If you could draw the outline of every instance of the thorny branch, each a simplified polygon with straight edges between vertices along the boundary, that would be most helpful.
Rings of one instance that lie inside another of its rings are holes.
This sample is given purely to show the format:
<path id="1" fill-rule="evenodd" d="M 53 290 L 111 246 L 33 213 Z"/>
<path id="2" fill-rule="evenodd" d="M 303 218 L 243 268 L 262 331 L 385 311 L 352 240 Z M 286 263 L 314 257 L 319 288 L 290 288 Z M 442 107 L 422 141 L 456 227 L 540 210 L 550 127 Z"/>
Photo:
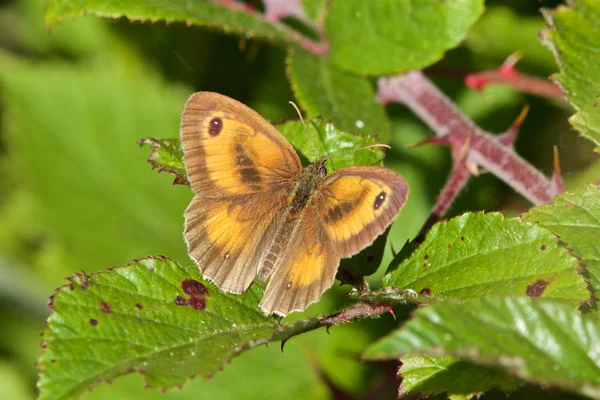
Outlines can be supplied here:
<path id="1" fill-rule="evenodd" d="M 380 78 L 378 82 L 378 100 L 383 103 L 396 102 L 405 104 L 435 132 L 436 136 L 423 142 L 449 145 L 452 151 L 454 162 L 454 167 L 440 195 L 428 224 L 432 224 L 441 218 L 472 174 L 477 172 L 477 166 L 481 166 L 498 177 L 534 204 L 537 205 L 551 202 L 555 196 L 563 191 L 562 182 L 557 163 L 555 163 L 555 172 L 552 180 L 547 178 L 515 152 L 512 146 L 518 127 L 524 116 L 523 113 L 504 135 L 493 135 L 483 130 L 467 117 L 431 82 L 421 72 L 413 71 L 401 75 Z"/>

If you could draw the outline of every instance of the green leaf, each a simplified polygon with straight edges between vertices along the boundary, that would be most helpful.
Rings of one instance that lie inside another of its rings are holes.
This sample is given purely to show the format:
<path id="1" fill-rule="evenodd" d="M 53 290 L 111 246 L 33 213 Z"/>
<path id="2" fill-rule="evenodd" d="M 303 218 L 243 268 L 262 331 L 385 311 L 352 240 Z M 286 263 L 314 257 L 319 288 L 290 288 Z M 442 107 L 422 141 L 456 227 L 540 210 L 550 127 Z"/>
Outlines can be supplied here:
<path id="1" fill-rule="evenodd" d="M 89 275 L 82 272 L 69 279 L 69 284 L 58 289 L 50 301 L 51 314 L 44 335 L 43 352 L 37 363 L 41 373 L 38 383 L 41 399 L 51 399 L 77 396 L 102 381 L 136 371 L 143 375 L 149 387 L 165 389 L 184 384 L 189 378 L 197 375 L 210 376 L 219 371 L 234 357 L 251 348 L 274 341 L 285 342 L 292 337 L 322 327 L 378 315 L 388 310 L 382 305 L 358 304 L 331 316 L 320 316 L 304 319 L 283 325 L 279 318 L 265 316 L 258 307 L 265 285 L 254 284 L 242 295 L 227 294 L 203 279 L 197 266 L 182 267 L 170 259 L 161 256 L 137 260 L 132 264 Z"/>
<path id="2" fill-rule="evenodd" d="M 499 213 L 468 213 L 450 220 L 434 225 L 421 245 L 404 261 L 384 278 L 384 286 L 411 290 L 428 298 L 466 300 L 495 295 L 517 295 L 540 296 L 568 300 L 575 304 L 590 299 L 583 276 L 578 274 L 578 261 L 564 248 L 559 246 L 557 238 L 550 232 L 534 224 L 521 222 L 517 219 L 506 219 Z"/>
<path id="3" fill-rule="evenodd" d="M 421 69 L 441 59 L 445 51 L 458 45 L 466 35 L 471 26 L 483 12 L 483 0 L 444 1 L 432 0 L 381 0 L 377 1 L 347 0 L 335 2 L 331 5 L 326 23 L 326 30 L 331 43 L 331 58 L 340 67 L 359 74 L 380 75 L 397 73 L 413 69 Z"/>
<path id="4" fill-rule="evenodd" d="M 59 398 L 76 396 L 102 380 L 109 380 L 121 374 L 137 371 L 143 374 L 149 386 L 164 389 L 183 384 L 191 377 L 198 375 L 209 376 L 222 369 L 231 358 L 248 349 L 272 341 L 288 340 L 291 336 L 319 327 L 323 317 L 313 318 L 282 326 L 276 318 L 264 316 L 257 307 L 264 289 L 259 285 L 254 285 L 242 295 L 225 294 L 203 279 L 195 266 L 182 267 L 170 259 L 160 257 L 139 260 L 130 265 L 91 275 L 79 274 L 71 278 L 69 285 L 60 288 L 51 299 L 50 306 L 53 312 L 47 322 L 48 326 L 44 334 L 45 350 L 38 362 L 42 374 L 38 383 L 41 399 Z"/>
<path id="5" fill-rule="evenodd" d="M 403 379 L 399 391 L 400 396 L 418 393 L 425 395 L 444 393 L 450 395 L 470 395 L 484 392 L 496 387 L 505 392 L 513 391 L 522 384 L 522 381 L 508 376 L 505 371 L 496 367 L 492 368 L 484 367 L 450 357 L 444 357 L 424 355 L 409 355 L 401 358 L 402 365 L 399 370 L 399 376 Z"/>
<path id="6" fill-rule="evenodd" d="M 166 139 L 146 138 L 139 141 L 140 146 L 147 145 L 151 145 L 151 154 L 148 161 L 152 166 L 153 169 L 157 169 L 160 172 L 166 172 L 176 177 L 175 178 L 173 184 L 180 184 L 189 186 L 189 182 L 187 180 L 185 168 L 183 161 L 183 152 L 179 139 Z"/>
<path id="7" fill-rule="evenodd" d="M 329 155 L 354 149 L 379 142 L 376 137 L 359 135 L 337 129 L 333 124 L 320 118 L 315 118 L 308 122 L 305 128 L 301 121 L 288 121 L 276 126 L 280 132 L 284 135 L 298 152 L 303 162 L 313 162 L 323 155 Z M 340 154 L 329 158 L 327 166 L 329 172 L 351 165 L 381 165 L 383 156 L 381 149 L 377 148 L 372 148 L 359 151 L 352 151 L 345 154 Z M 316 153 L 311 142 L 316 146 Z"/>
<path id="8" fill-rule="evenodd" d="M 314 56 L 303 50 L 290 50 L 287 60 L 288 72 L 295 96 L 304 110 L 308 112 L 309 117 L 320 115 L 327 120 L 331 120 L 339 129 L 373 136 L 377 134 L 382 142 L 386 143 L 389 139 L 391 129 L 390 124 L 382 104 L 376 101 L 376 95 L 372 83 L 367 79 L 344 71 L 333 64 L 330 58 Z"/>
<path id="9" fill-rule="evenodd" d="M 501 366 L 518 377 L 534 382 L 560 387 L 593 397 L 600 396 L 600 332 L 600 326 L 586 320 L 570 306 L 547 300 L 520 297 L 485 299 L 461 304 L 449 302 L 440 303 L 430 307 L 423 307 L 416 312 L 416 316 L 403 327 L 369 347 L 364 355 L 368 359 L 379 359 L 398 358 L 410 354 L 424 354 L 459 357 L 483 365 Z"/>
<path id="10" fill-rule="evenodd" d="M 600 186 L 591 184 L 583 188 L 562 194 L 555 199 L 554 203 L 535 207 L 523 216 L 524 220 L 538 223 L 542 226 L 560 237 L 561 241 L 569 248 L 573 250 L 573 254 L 580 258 L 589 275 L 590 284 L 597 292 L 600 288 Z"/>
<path id="11" fill-rule="evenodd" d="M 596 0 L 572 0 L 569 6 L 560 6 L 554 10 L 545 12 L 545 17 L 551 28 L 543 32 L 544 43 L 554 51 L 561 72 L 553 76 L 564 89 L 567 99 L 578 112 L 570 119 L 571 124 L 584 136 L 600 147 L 600 107 L 598 107 L 600 92 L 600 70 L 598 66 L 600 62 L 600 31 L 597 27 L 600 23 L 600 3 Z"/>
<path id="12" fill-rule="evenodd" d="M 298 34 L 284 25 L 277 23 L 271 23 L 265 20 L 260 13 L 247 10 L 243 7 L 233 2 L 230 8 L 210 0 L 197 0 L 192 2 L 183 0 L 157 0 L 150 2 L 131 0 L 116 1 L 102 0 L 50 0 L 47 6 L 45 20 L 47 25 L 53 25 L 65 19 L 88 14 L 112 18 L 125 17 L 132 21 L 152 21 L 163 20 L 167 22 L 183 22 L 203 26 L 218 28 L 228 33 L 232 32 L 243 35 L 248 38 L 264 39 L 284 43 L 294 43 L 298 41 Z"/>
<path id="13" fill-rule="evenodd" d="M 69 285 L 59 289 L 49 303 L 53 312 L 47 322 L 48 327 L 44 335 L 47 346 L 38 363 L 43 373 L 38 383 L 41 398 L 59 398 L 76 396 L 98 381 L 110 379 L 118 375 L 136 370 L 144 375 L 150 387 L 166 388 L 183 384 L 190 376 L 199 375 L 210 376 L 223 367 L 224 363 L 243 350 L 242 346 L 251 340 L 273 335 L 276 320 L 264 316 L 256 307 L 263 291 L 255 284 L 242 296 L 227 295 L 202 279 L 197 267 L 182 268 L 173 261 L 163 258 L 150 258 L 138 261 L 131 265 L 88 276 L 81 274 L 72 277 Z"/>

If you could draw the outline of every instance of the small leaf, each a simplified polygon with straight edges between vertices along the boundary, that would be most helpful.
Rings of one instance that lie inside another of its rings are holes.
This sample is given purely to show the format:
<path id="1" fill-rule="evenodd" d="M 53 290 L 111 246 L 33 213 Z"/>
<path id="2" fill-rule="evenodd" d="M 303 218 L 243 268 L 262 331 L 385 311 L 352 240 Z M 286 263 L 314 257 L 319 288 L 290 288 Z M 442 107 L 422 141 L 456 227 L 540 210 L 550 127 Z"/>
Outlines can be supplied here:
<path id="1" fill-rule="evenodd" d="M 409 355 L 401 358 L 402 365 L 399 370 L 399 376 L 403 379 L 398 393 L 402 396 L 418 393 L 424 395 L 438 394 L 444 392 L 450 395 L 466 395 L 467 400 L 471 398 L 473 394 L 484 392 L 496 387 L 505 392 L 512 391 L 522 384 L 522 381 L 511 377 L 502 369 L 484 367 L 450 357 L 444 357 L 424 355 Z"/>
<path id="2" fill-rule="evenodd" d="M 160 172 L 166 172 L 175 176 L 174 184 L 190 185 L 186 176 L 185 167 L 183 161 L 183 151 L 181 147 L 179 139 L 164 139 L 148 138 L 139 140 L 140 147 L 146 144 L 151 145 L 151 155 L 148 160 L 149 163 Z"/>
<path id="3" fill-rule="evenodd" d="M 538 223 L 542 226 L 560 237 L 561 241 L 569 248 L 573 250 L 574 255 L 580 258 L 589 275 L 591 285 L 596 291 L 600 290 L 600 186 L 591 184 L 583 188 L 557 196 L 554 203 L 535 207 L 523 216 L 524 220 Z"/>
<path id="4" fill-rule="evenodd" d="M 597 27 L 600 23 L 600 3 L 596 0 L 574 0 L 569 2 L 569 6 L 560 6 L 554 10 L 545 12 L 545 17 L 551 28 L 543 32 L 544 43 L 552 49 L 556 56 L 560 72 L 554 76 L 557 81 L 564 89 L 567 99 L 578 112 L 570 119 L 571 124 L 584 136 L 593 141 L 596 145 L 600 147 L 600 70 L 598 66 L 600 62 L 600 31 Z"/>
<path id="5" fill-rule="evenodd" d="M 326 28 L 331 44 L 331 58 L 340 67 L 359 74 L 380 75 L 398 73 L 413 69 L 421 69 L 441 59 L 445 51 L 455 47 L 466 35 L 471 26 L 483 12 L 483 0 L 442 1 L 436 0 L 381 0 L 375 1 L 347 0 L 335 2 L 331 5 L 326 23 Z"/>
<path id="6" fill-rule="evenodd" d="M 493 295 L 519 295 L 536 297 L 540 296 L 568 300 L 575 304 L 589 300 L 589 294 L 582 276 L 577 273 L 579 266 L 576 258 L 558 244 L 557 238 L 548 231 L 533 224 L 521 222 L 517 219 L 505 219 L 500 213 L 467 214 L 436 224 L 429 232 L 424 242 L 404 261 L 384 278 L 384 286 L 412 290 L 424 296 L 436 299 L 451 299 L 462 300 L 475 299 Z"/>
<path id="7" fill-rule="evenodd" d="M 387 142 L 391 131 L 390 124 L 382 104 L 376 101 L 376 95 L 372 83 L 365 78 L 344 71 L 333 64 L 329 58 L 315 56 L 305 51 L 299 50 L 290 50 L 287 59 L 288 73 L 295 95 L 303 109 L 305 109 L 310 117 L 321 116 L 326 120 L 332 121 L 336 127 L 342 130 L 374 136 L 378 135 L 383 144 Z"/>
<path id="8" fill-rule="evenodd" d="M 114 18 L 125 17 L 132 21 L 152 21 L 163 20 L 167 22 L 181 22 L 203 26 L 216 27 L 228 32 L 233 32 L 244 35 L 248 38 L 256 38 L 285 43 L 295 43 L 298 39 L 298 34 L 284 25 L 271 23 L 267 21 L 257 12 L 247 9 L 242 5 L 235 2 L 221 2 L 231 4 L 230 8 L 226 7 L 218 2 L 209 0 L 197 0 L 192 2 L 183 0 L 157 0 L 149 2 L 130 0 L 119 1 L 99 0 L 78 1 L 64 0 L 50 0 L 47 5 L 45 19 L 47 25 L 53 25 L 65 19 L 88 14 L 94 14 L 100 17 L 109 17 Z"/>
<path id="9" fill-rule="evenodd" d="M 483 365 L 501 366 L 522 379 L 563 388 L 596 398 L 600 395 L 600 326 L 585 319 L 570 306 L 547 300 L 520 297 L 486 299 L 464 303 L 445 302 L 417 310 L 415 318 L 408 322 L 405 326 L 367 348 L 365 355 L 367 359 L 392 359 L 414 354 L 423 354 L 458 357 Z"/>
<path id="10" fill-rule="evenodd" d="M 290 121 L 277 125 L 278 130 L 283 134 L 299 153 L 300 158 L 307 164 L 326 154 L 331 154 L 342 151 L 356 149 L 363 146 L 378 143 L 376 137 L 370 137 L 344 132 L 337 129 L 330 123 L 326 123 L 319 117 L 307 122 L 306 129 L 300 121 Z M 175 182 L 187 184 L 183 159 L 183 153 L 178 139 L 158 139 L 150 138 L 141 140 L 140 144 L 151 144 L 152 153 L 148 161 L 161 172 L 165 171 L 172 174 L 176 177 Z M 330 172 L 349 165 L 381 165 L 383 155 L 380 149 L 372 148 L 366 150 L 337 155 L 328 160 L 328 168 Z M 311 139 L 315 146 L 317 151 L 311 146 Z"/>
<path id="11" fill-rule="evenodd" d="M 308 122 L 305 128 L 301 121 L 289 121 L 276 126 L 300 154 L 301 160 L 304 156 L 303 162 L 313 162 L 322 156 L 355 149 L 368 145 L 379 143 L 378 139 L 373 136 L 364 136 L 343 131 L 336 128 L 332 123 L 324 121 L 320 118 L 315 118 Z M 329 158 L 327 165 L 329 172 L 351 165 L 381 165 L 383 156 L 381 149 L 371 148 L 360 151 L 352 151 Z M 316 150 L 312 146 L 311 141 L 315 144 Z"/>

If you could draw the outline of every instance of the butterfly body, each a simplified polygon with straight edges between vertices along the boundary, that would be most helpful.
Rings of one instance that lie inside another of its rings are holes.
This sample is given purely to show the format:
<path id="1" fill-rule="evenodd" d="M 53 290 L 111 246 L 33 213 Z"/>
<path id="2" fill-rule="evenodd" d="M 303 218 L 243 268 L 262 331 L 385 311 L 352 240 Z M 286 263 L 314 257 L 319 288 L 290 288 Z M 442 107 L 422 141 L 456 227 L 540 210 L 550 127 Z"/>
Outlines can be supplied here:
<path id="1" fill-rule="evenodd" d="M 200 92 L 189 98 L 182 116 L 181 135 L 187 176 L 196 195 L 185 213 L 186 221 L 185 237 L 190 254 L 204 275 L 223 290 L 239 294 L 245 291 L 256 277 L 269 281 L 260 305 L 265 312 L 286 315 L 290 312 L 304 309 L 332 285 L 341 258 L 349 257 L 368 245 L 390 224 L 406 201 L 408 186 L 402 177 L 393 171 L 379 167 L 345 167 L 328 176 L 325 157 L 303 168 L 295 151 L 279 131 L 255 112 L 237 101 L 215 93 Z"/>

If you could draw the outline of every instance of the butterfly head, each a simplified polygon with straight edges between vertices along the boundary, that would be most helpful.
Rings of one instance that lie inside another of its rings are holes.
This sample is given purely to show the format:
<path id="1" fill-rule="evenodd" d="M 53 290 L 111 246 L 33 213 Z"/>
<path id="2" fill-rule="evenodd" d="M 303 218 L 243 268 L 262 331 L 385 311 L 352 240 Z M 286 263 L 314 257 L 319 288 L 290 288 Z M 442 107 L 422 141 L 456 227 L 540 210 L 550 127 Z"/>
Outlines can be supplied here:
<path id="1" fill-rule="evenodd" d="M 315 176 L 321 178 L 325 178 L 327 175 L 327 167 L 326 169 L 327 158 L 326 156 L 322 156 L 321 158 L 313 163 L 310 164 L 307 168 L 313 176 Z"/>

